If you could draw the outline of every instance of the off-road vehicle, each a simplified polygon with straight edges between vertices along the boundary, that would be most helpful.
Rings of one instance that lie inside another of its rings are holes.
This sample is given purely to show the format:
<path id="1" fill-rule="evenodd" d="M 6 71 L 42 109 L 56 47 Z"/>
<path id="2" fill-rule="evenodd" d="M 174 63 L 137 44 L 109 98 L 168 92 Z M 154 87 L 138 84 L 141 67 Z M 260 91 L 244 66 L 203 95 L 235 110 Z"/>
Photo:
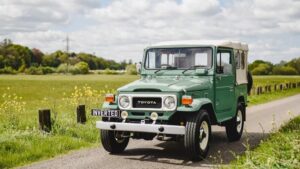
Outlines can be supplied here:
<path id="1" fill-rule="evenodd" d="M 96 127 L 100 129 L 101 137 L 101 141 L 104 149 L 111 153 L 119 153 L 123 152 L 127 145 L 130 138 L 139 139 L 151 140 L 156 137 L 161 140 L 166 140 L 166 138 L 177 139 L 181 139 L 188 155 L 191 160 L 203 160 L 207 155 L 211 138 L 211 125 L 225 126 L 227 136 L 229 141 L 235 141 L 241 138 L 246 117 L 247 95 L 252 84 L 252 79 L 247 72 L 247 63 L 248 45 L 234 42 L 225 42 L 215 41 L 211 42 L 193 41 L 176 41 L 174 42 L 164 42 L 147 47 L 144 51 L 143 59 L 139 66 L 140 79 L 124 86 L 118 89 L 116 94 L 107 94 L 101 109 L 93 109 L 91 115 L 102 116 L 102 120 L 96 122 Z"/>

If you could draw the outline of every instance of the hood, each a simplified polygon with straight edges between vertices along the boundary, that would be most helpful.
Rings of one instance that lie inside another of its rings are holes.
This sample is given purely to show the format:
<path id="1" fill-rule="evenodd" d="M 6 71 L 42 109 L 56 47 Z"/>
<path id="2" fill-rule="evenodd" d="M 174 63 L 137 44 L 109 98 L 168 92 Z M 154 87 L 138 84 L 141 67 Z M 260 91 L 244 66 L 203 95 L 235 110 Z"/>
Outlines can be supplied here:
<path id="1" fill-rule="evenodd" d="M 175 76 L 149 76 L 145 77 L 142 77 L 141 79 L 128 84 L 118 89 L 119 92 L 126 92 L 145 91 L 170 92 L 191 91 L 203 90 L 208 89 L 210 85 L 211 87 L 212 81 L 210 76 Z"/>

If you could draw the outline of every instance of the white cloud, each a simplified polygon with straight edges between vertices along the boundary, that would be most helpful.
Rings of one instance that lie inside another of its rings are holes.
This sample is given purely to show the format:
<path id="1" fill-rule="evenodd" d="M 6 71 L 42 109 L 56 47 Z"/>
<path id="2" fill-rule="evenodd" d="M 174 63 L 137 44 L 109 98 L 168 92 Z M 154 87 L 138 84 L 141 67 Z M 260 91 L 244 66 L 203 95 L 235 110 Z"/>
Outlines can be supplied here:
<path id="1" fill-rule="evenodd" d="M 250 47 L 250 61 L 261 58 L 276 62 L 298 56 L 300 51 L 298 47 L 300 43 L 300 24 L 299 20 L 300 14 L 300 1 L 290 0 L 283 1 L 277 0 L 266 1 L 250 0 L 233 1 L 225 6 L 222 2 L 215 0 L 200 1 L 196 0 L 114 0 L 104 6 L 99 5 L 99 1 L 95 0 L 82 1 L 78 0 L 54 0 L 50 1 L 40 0 L 0 0 L 5 5 L 0 5 L 0 20 L 4 26 L 0 27 L 0 37 L 11 37 L 14 41 L 50 52 L 54 50 L 63 48 L 62 40 L 68 32 L 71 38 L 71 50 L 78 52 L 82 51 L 95 53 L 104 57 L 119 60 L 132 58 L 137 61 L 141 59 L 143 48 L 148 45 L 157 41 L 192 39 L 228 39 L 237 40 L 249 43 Z"/>

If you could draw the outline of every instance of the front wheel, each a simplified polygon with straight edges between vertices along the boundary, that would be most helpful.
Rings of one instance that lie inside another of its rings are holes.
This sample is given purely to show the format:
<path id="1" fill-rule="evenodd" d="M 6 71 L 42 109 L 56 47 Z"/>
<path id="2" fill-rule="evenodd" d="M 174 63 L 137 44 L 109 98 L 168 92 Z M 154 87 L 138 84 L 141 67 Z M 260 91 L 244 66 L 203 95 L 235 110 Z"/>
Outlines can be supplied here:
<path id="1" fill-rule="evenodd" d="M 106 130 L 102 130 L 100 131 L 101 135 L 101 141 L 104 149 L 109 152 L 113 154 L 117 154 L 123 152 L 127 146 L 129 141 L 129 137 L 125 137 L 121 135 L 123 135 L 123 132 L 112 131 Z"/>
<path id="2" fill-rule="evenodd" d="M 238 141 L 241 137 L 243 132 L 244 124 L 244 120 L 245 110 L 242 104 L 240 103 L 239 102 L 237 109 L 237 111 L 235 117 L 228 122 L 225 127 L 226 127 L 226 131 L 227 137 L 229 141 Z"/>
<path id="3" fill-rule="evenodd" d="M 209 148 L 209 144 L 211 135 L 211 125 L 208 113 L 206 110 L 202 109 L 199 113 L 195 114 L 189 118 L 187 119 L 186 126 L 186 132 L 184 138 L 184 144 L 187 154 L 190 158 L 191 160 L 196 161 L 202 160 L 207 156 Z"/>

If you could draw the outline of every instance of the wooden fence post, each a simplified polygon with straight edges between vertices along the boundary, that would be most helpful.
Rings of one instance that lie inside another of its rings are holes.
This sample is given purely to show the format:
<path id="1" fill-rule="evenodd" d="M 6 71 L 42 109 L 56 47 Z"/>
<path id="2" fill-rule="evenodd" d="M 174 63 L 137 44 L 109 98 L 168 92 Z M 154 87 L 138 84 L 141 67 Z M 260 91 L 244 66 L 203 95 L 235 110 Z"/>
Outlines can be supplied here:
<path id="1" fill-rule="evenodd" d="M 77 123 L 79 123 L 84 124 L 86 121 L 86 116 L 85 105 L 78 105 L 77 110 Z"/>
<path id="2" fill-rule="evenodd" d="M 296 83 L 292 83 L 292 87 L 295 88 L 297 87 Z"/>
<path id="3" fill-rule="evenodd" d="M 268 85 L 266 85 L 264 91 L 265 89 L 265 93 L 269 92 L 268 91 Z"/>
<path id="4" fill-rule="evenodd" d="M 283 89 L 283 84 L 280 84 L 280 91 L 284 90 Z"/>
<path id="5" fill-rule="evenodd" d="M 50 132 L 51 130 L 51 114 L 50 109 L 41 109 L 37 112 L 39 112 L 39 126 L 40 130 L 47 131 L 45 132 Z"/>
<path id="6" fill-rule="evenodd" d="M 259 92 L 259 87 L 257 87 L 255 93 L 257 95 L 261 94 Z"/>

